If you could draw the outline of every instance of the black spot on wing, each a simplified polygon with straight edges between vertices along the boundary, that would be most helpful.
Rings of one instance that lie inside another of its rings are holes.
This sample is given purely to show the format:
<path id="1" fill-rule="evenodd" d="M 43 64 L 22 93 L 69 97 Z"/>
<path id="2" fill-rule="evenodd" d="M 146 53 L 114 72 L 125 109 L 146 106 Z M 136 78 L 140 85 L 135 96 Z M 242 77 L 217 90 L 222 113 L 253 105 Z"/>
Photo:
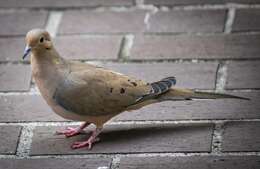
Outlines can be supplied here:
<path id="1" fill-rule="evenodd" d="M 120 91 L 121 94 L 125 93 L 125 89 L 123 88 L 121 88 Z"/>
<path id="2" fill-rule="evenodd" d="M 134 86 L 137 86 L 137 83 L 136 82 L 132 82 L 130 83 Z"/>

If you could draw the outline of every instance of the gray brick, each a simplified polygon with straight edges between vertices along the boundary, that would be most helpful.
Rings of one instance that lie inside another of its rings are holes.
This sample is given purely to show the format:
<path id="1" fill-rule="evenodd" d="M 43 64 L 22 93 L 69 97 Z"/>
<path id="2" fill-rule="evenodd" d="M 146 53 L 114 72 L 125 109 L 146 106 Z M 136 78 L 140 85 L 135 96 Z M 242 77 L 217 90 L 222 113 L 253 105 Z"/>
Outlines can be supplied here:
<path id="1" fill-rule="evenodd" d="M 259 0 L 224 0 L 225 3 L 230 3 L 231 1 L 231 3 L 246 4 L 259 4 L 260 2 Z"/>
<path id="2" fill-rule="evenodd" d="M 18 61 L 22 60 L 22 57 L 25 46 L 25 38 L 15 38 L 11 37 L 13 38 L 0 38 L 0 61 L 5 61 L 3 62 L 10 61 Z M 28 56 L 27 61 L 29 58 Z"/>
<path id="3" fill-rule="evenodd" d="M 28 95 L 22 94 L 24 95 L 14 95 L 0 96 L 0 122 L 14 122 L 35 121 L 64 121 L 64 119 L 55 114 L 49 107 L 45 102 L 41 96 L 37 95 Z"/>
<path id="4" fill-rule="evenodd" d="M 135 0 L 94 0 L 96 1 L 90 0 L 83 0 L 85 1 L 79 0 L 72 0 L 74 1 L 68 0 L 54 0 L 56 1 L 49 0 L 43 0 L 45 1 L 39 0 L 10 0 L 6 1 L 1 1 L 0 3 L 0 7 L 5 8 L 12 8 L 27 7 L 32 8 L 30 7 L 37 8 L 63 8 L 88 7 L 107 6 L 128 6 L 133 5 L 133 1 Z"/>
<path id="5" fill-rule="evenodd" d="M 184 157 L 127 157 L 121 158 L 120 163 L 119 169 L 140 169 L 138 168 L 147 169 L 159 169 L 157 168 L 164 169 L 174 168 L 183 169 L 223 169 L 253 169 L 260 168 L 260 163 L 259 156 L 188 156 Z"/>
<path id="6" fill-rule="evenodd" d="M 223 0 L 214 1 L 202 0 L 144 0 L 145 5 L 146 4 L 161 5 L 173 6 L 182 5 L 196 5 L 201 4 L 199 5 L 204 4 L 219 4 L 223 3 Z"/>
<path id="7" fill-rule="evenodd" d="M 225 10 L 177 10 L 173 11 L 160 11 L 150 16 L 149 22 L 150 28 L 147 32 L 157 32 L 161 33 L 174 32 L 223 32 L 226 12 Z"/>
<path id="8" fill-rule="evenodd" d="M 55 158 L 40 158 L 36 159 L 0 159 L 0 169 L 39 169 L 39 165 L 40 166 L 47 169 L 65 169 L 63 168 L 70 169 L 97 169 L 100 167 L 105 167 L 110 168 L 111 163 L 111 159 L 105 158 L 61 158 L 63 159 Z"/>
<path id="9" fill-rule="evenodd" d="M 18 142 L 21 129 L 21 127 L 17 126 L 0 126 L 0 154 L 15 154 Z M 2 166 L 1 164 L 0 166 Z"/>
<path id="10" fill-rule="evenodd" d="M 1 12 L 0 15 L 0 22 L 1 24 L 0 35 L 25 35 L 30 29 L 37 28 L 44 28 L 46 20 L 47 20 L 47 12 L 39 11 L 23 12 L 19 12 L 15 11 L 17 12 L 7 12 L 5 13 Z M 1 4 L 3 3 L 5 2 L 1 2 Z"/>
<path id="11" fill-rule="evenodd" d="M 0 91 L 25 91 L 29 90 L 30 86 L 31 77 L 31 73 L 30 66 L 28 65 L 0 65 Z"/>
<path id="12" fill-rule="evenodd" d="M 215 4 L 232 3 L 250 4 L 259 3 L 260 3 L 260 1 L 258 0 L 220 0 L 216 1 L 202 0 L 144 0 L 145 5 L 146 4 L 150 4 L 162 6 L 171 6 L 188 5 L 198 5 Z"/>
<path id="13" fill-rule="evenodd" d="M 228 65 L 227 74 L 228 74 L 227 78 L 226 87 L 228 89 L 241 89 L 241 88 L 245 89 L 256 88 L 260 88 L 260 78 L 259 74 L 260 70 L 260 61 L 244 61 L 242 62 L 230 62 Z"/>
<path id="14" fill-rule="evenodd" d="M 260 29 L 260 22 L 258 18 L 260 18 L 260 9 L 238 9 L 236 12 L 236 14 L 235 19 L 233 24 L 232 29 L 233 32 L 244 31 L 259 31 Z"/>
<path id="15" fill-rule="evenodd" d="M 112 59 L 116 60 L 120 49 L 120 46 L 122 37 L 120 36 L 90 36 L 86 37 L 72 36 L 66 36 L 64 37 L 59 37 L 55 40 L 55 44 L 57 47 L 57 49 L 61 56 L 66 58 L 69 59 L 78 59 L 82 60 L 91 59 L 97 59 L 101 60 Z"/>
<path id="16" fill-rule="evenodd" d="M 65 12 L 59 28 L 59 34 L 69 34 L 90 33 L 114 33 L 137 32 L 143 32 L 145 28 L 144 21 L 145 15 L 145 11 L 138 10 L 134 11 L 117 12 L 107 11 L 69 11 Z"/>
<path id="17" fill-rule="evenodd" d="M 171 76 L 175 76 L 177 79 L 177 86 L 180 86 L 186 88 L 214 89 L 215 85 L 215 80 L 217 65 L 216 63 L 168 63 L 128 63 L 127 64 L 121 63 L 107 63 L 103 64 L 103 66 L 127 75 L 141 79 L 145 80 L 148 82 L 152 82 L 157 81 L 163 78 Z"/>
<path id="18" fill-rule="evenodd" d="M 104 153 L 128 153 L 151 152 L 209 152 L 211 148 L 212 125 L 206 124 L 182 126 L 178 125 L 155 125 L 106 125 L 104 130 L 100 137 L 101 141 L 94 146 L 91 151 L 86 148 L 71 150 L 70 145 L 75 141 L 86 139 L 86 135 L 81 135 L 67 139 L 62 136 L 54 135 L 56 128 L 52 127 L 37 127 L 34 131 L 34 133 L 30 155 L 51 154 L 81 154 Z"/>
<path id="19" fill-rule="evenodd" d="M 132 47 L 130 59 L 138 60 L 149 59 L 175 59 L 179 58 L 184 59 L 196 58 L 215 59 L 224 59 L 259 58 L 260 48 L 259 49 L 260 39 L 260 34 L 233 34 L 231 35 L 209 35 L 205 36 L 201 35 L 181 35 L 175 36 L 165 35 L 157 36 L 151 35 L 141 36 L 137 36 L 134 40 L 133 49 Z"/>
<path id="20" fill-rule="evenodd" d="M 238 122 L 227 122 L 224 127 L 225 127 L 223 137 L 223 144 L 222 146 L 223 152 L 227 152 L 246 151 L 260 151 L 260 132 L 259 134 L 260 126 L 260 122 L 242 122 L 236 121 Z"/>
<path id="21" fill-rule="evenodd" d="M 161 103 L 153 104 L 136 111 L 130 112 L 125 112 L 121 114 L 114 118 L 115 121 L 142 120 L 140 121 L 147 120 L 180 120 L 191 119 L 195 120 L 200 119 L 259 119 L 260 117 L 259 110 L 260 112 L 260 107 L 259 103 L 260 99 L 260 92 L 255 92 L 245 93 L 247 92 L 240 93 L 234 92 L 230 94 L 247 97 L 252 99 L 250 101 L 244 100 L 231 99 L 209 100 L 182 101 L 175 102 L 169 101 Z"/>

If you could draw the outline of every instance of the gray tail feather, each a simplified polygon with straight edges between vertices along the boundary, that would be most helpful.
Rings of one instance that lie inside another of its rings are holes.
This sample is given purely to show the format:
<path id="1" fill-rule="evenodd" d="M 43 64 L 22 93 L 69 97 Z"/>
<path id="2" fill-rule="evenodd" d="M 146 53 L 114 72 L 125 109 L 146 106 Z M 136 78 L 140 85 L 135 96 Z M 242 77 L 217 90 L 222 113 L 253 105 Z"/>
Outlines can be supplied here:
<path id="1" fill-rule="evenodd" d="M 200 99 L 216 99 L 231 98 L 238 99 L 247 100 L 251 100 L 248 98 L 242 97 L 233 95 L 220 93 L 208 92 L 194 91 L 191 97 L 191 98 Z"/>
<path id="2" fill-rule="evenodd" d="M 251 100 L 248 98 L 243 97 L 227 94 L 211 92 L 208 92 L 196 91 L 188 89 L 173 88 L 172 87 L 170 91 L 164 94 L 159 96 L 158 98 L 160 101 L 171 100 L 183 100 L 200 99 L 218 99 L 231 98 L 236 99 Z"/>

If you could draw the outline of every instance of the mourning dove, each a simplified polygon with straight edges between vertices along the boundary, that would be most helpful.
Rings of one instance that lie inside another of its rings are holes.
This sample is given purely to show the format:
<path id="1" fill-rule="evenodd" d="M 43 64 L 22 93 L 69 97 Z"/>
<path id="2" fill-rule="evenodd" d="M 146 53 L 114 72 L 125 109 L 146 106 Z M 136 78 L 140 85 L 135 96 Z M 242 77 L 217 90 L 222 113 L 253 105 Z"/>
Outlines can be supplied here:
<path id="1" fill-rule="evenodd" d="M 31 58 L 32 74 L 41 94 L 53 111 L 64 118 L 76 121 L 85 121 L 79 128 L 68 128 L 63 131 L 59 131 L 58 134 L 63 134 L 68 137 L 74 136 L 80 133 L 86 127 L 92 123 L 96 125 L 96 128 L 91 135 L 86 141 L 76 142 L 70 146 L 74 149 L 87 146 L 90 149 L 93 143 L 99 140 L 97 136 L 101 133 L 104 124 L 113 117 L 125 111 L 129 111 L 139 109 L 147 105 L 158 102 L 169 100 L 185 100 L 194 98 L 203 99 L 232 98 L 243 98 L 231 95 L 213 93 L 199 92 L 187 89 L 181 89 L 173 87 L 176 83 L 175 77 L 168 77 L 156 82 L 150 83 L 140 80 L 97 66 L 85 63 L 69 61 L 61 57 L 55 49 L 48 32 L 41 29 L 33 29 L 26 34 L 26 48 L 23 56 L 23 60 L 31 51 Z"/>

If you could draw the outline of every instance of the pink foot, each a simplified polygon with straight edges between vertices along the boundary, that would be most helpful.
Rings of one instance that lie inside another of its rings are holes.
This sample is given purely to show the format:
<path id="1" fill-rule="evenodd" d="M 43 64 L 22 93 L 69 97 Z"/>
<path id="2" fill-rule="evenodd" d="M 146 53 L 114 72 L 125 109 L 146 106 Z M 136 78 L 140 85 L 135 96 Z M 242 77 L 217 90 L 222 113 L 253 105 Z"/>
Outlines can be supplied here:
<path id="1" fill-rule="evenodd" d="M 102 129 L 102 127 L 98 127 L 100 128 L 97 128 L 93 131 L 91 136 L 90 136 L 88 140 L 80 142 L 74 142 L 71 146 L 72 149 L 76 149 L 88 146 L 88 149 L 91 149 L 92 148 L 92 144 L 100 140 L 97 136 L 101 133 Z"/>
<path id="2" fill-rule="evenodd" d="M 70 137 L 75 136 L 79 134 L 83 131 L 83 129 L 89 125 L 91 124 L 87 122 L 85 122 L 77 128 L 67 127 L 65 130 L 61 131 L 56 131 L 56 134 L 61 135 L 65 135 L 66 137 Z"/>
<path id="3" fill-rule="evenodd" d="M 70 137 L 75 136 L 79 134 L 80 134 L 81 130 L 78 128 L 67 127 L 65 130 L 61 131 L 56 131 L 56 134 L 61 135 L 65 135 L 66 137 Z"/>
<path id="4" fill-rule="evenodd" d="M 79 142 L 74 142 L 71 146 L 72 149 L 76 149 L 86 147 L 88 147 L 89 151 L 92 147 L 93 143 L 97 142 L 101 139 L 97 138 L 96 137 L 93 141 L 91 138 L 86 141 L 82 141 L 80 142 L 78 141 Z"/>

